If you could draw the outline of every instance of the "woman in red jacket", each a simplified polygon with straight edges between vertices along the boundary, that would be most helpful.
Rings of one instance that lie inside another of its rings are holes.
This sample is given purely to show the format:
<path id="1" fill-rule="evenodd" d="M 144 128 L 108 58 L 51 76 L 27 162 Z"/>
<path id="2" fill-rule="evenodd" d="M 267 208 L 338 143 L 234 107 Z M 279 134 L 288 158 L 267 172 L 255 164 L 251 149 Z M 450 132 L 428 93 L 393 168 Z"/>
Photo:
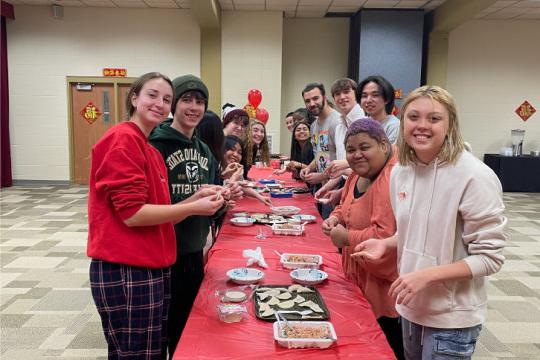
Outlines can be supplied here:
<path id="1" fill-rule="evenodd" d="M 370 118 L 365 118 L 352 123 L 345 137 L 346 158 L 353 172 L 348 178 L 344 186 L 340 203 L 322 224 L 323 231 L 330 236 L 334 244 L 342 250 L 342 259 L 345 275 L 359 286 L 370 303 L 379 323 L 398 359 L 403 359 L 403 351 L 401 329 L 393 300 L 387 293 L 392 283 L 397 277 L 397 262 L 395 256 L 386 258 L 375 265 L 369 266 L 350 257 L 356 245 L 370 238 L 385 238 L 396 233 L 396 224 L 390 201 L 389 184 L 390 174 L 397 160 L 395 148 L 392 147 L 384 130 L 378 122 Z"/>
<path id="2" fill-rule="evenodd" d="M 166 167 L 159 152 L 148 143 L 148 136 L 153 128 L 164 120 L 170 112 L 173 95 L 172 83 L 165 75 L 154 72 L 143 75 L 134 82 L 127 96 L 126 105 L 130 119 L 109 129 L 93 148 L 89 187 L 88 214 L 89 225 L 87 255 L 92 258 L 90 269 L 90 279 L 92 295 L 101 318 L 105 336 L 108 344 L 109 359 L 160 359 L 166 356 L 162 350 L 169 295 L 169 266 L 176 261 L 176 245 L 173 223 L 180 221 L 190 215 L 210 215 L 222 206 L 223 200 L 215 188 L 204 189 L 182 203 L 170 205 Z"/>

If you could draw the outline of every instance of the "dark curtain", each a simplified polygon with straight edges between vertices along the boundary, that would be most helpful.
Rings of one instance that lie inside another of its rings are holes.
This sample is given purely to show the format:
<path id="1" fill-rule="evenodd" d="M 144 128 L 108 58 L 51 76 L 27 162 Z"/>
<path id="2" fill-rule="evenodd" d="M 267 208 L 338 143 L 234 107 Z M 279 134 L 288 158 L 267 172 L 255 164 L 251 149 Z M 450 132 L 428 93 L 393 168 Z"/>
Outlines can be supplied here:
<path id="1" fill-rule="evenodd" d="M 6 18 L 7 17 L 1 16 L 1 45 L 0 52 L 1 56 L 0 61 L 0 95 L 1 99 L 0 114 L 1 136 L 0 143 L 1 165 L 1 187 L 7 187 L 12 186 L 12 178 L 11 161 L 9 127 L 9 111 L 8 76 L 7 51 Z"/>

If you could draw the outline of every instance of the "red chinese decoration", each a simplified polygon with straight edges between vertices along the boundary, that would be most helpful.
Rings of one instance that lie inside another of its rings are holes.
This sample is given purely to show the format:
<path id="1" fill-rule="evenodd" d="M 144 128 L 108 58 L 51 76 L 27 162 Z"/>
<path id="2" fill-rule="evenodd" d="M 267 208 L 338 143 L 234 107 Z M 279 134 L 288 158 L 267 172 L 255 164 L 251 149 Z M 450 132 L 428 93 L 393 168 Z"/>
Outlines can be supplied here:
<path id="1" fill-rule="evenodd" d="M 395 89 L 395 99 L 402 99 L 402 89 Z"/>
<path id="2" fill-rule="evenodd" d="M 116 68 L 104 68 L 103 71 L 103 76 L 108 77 L 126 77 L 127 75 L 127 71 L 126 69 Z"/>
<path id="3" fill-rule="evenodd" d="M 399 108 L 395 105 L 394 104 L 392 111 L 392 115 L 397 116 L 399 113 Z"/>
<path id="4" fill-rule="evenodd" d="M 80 113 L 85 119 L 89 124 L 93 124 L 101 113 L 99 109 L 91 102 L 89 102 L 81 111 Z"/>
<path id="5" fill-rule="evenodd" d="M 257 108 L 260 104 L 262 101 L 262 93 L 257 89 L 253 89 L 248 92 L 248 98 L 249 104 L 250 104 L 255 108 Z"/>
<path id="6" fill-rule="evenodd" d="M 266 124 L 269 118 L 269 114 L 267 110 L 263 108 L 258 108 L 256 111 L 256 119 L 257 119 L 263 123 Z"/>
<path id="7" fill-rule="evenodd" d="M 515 111 L 515 112 L 523 121 L 527 121 L 536 111 L 536 110 L 526 99 Z"/>

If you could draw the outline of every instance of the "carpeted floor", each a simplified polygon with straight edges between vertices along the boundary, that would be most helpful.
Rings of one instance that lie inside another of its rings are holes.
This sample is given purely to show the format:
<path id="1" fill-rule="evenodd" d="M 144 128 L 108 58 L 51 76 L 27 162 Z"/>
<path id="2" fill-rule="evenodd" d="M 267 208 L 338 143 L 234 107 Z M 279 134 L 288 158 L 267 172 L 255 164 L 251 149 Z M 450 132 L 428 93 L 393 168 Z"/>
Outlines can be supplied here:
<path id="1" fill-rule="evenodd" d="M 1 358 L 6 360 L 45 359 L 106 359 L 106 344 L 102 333 L 100 321 L 89 292 L 88 271 L 89 261 L 85 254 L 87 227 L 86 209 L 87 191 L 84 187 L 50 187 L 13 187 L 0 191 L 0 220 L 1 302 L 0 309 L 1 331 Z M 505 252 L 507 260 L 501 272 L 492 277 L 489 287 L 489 318 L 484 327 L 474 358 L 478 360 L 497 359 L 540 359 L 540 194 L 506 193 L 505 200 L 509 222 L 507 230 L 510 239 Z"/>

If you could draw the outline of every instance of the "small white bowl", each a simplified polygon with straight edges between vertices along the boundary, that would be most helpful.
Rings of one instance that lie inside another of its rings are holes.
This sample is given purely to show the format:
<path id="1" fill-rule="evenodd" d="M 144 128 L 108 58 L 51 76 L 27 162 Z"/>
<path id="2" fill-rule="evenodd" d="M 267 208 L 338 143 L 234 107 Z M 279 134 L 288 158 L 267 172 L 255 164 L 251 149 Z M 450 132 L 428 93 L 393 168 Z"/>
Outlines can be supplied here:
<path id="1" fill-rule="evenodd" d="M 256 220 L 252 218 L 246 217 L 232 217 L 230 221 L 233 225 L 238 226 L 244 227 L 251 226 L 255 223 Z"/>
<path id="2" fill-rule="evenodd" d="M 298 215 L 293 215 L 292 218 L 295 219 L 301 223 L 306 222 L 311 223 L 316 221 L 316 216 L 305 214 L 296 214 Z"/>
<path id="3" fill-rule="evenodd" d="M 300 269 L 296 269 L 290 272 L 291 278 L 296 282 L 300 284 L 307 285 L 313 285 L 320 284 L 328 278 L 328 274 L 326 272 L 316 269 L 311 269 L 304 268 Z"/>
<path id="4" fill-rule="evenodd" d="M 227 271 L 226 275 L 235 283 L 240 284 L 252 284 L 257 282 L 264 278 L 264 274 L 262 271 L 252 268 L 235 268 Z"/>

